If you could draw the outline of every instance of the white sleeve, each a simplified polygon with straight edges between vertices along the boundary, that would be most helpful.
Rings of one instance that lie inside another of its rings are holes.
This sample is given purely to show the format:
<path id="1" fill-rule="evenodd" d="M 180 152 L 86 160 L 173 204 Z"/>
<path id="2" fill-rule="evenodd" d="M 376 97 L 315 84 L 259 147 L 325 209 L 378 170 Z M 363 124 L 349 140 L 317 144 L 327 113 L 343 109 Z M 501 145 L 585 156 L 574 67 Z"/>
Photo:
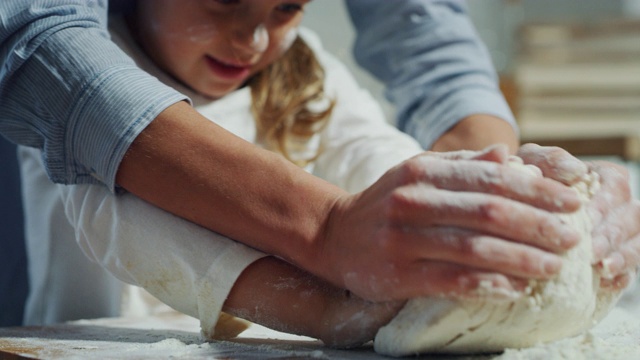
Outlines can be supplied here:
<path id="1" fill-rule="evenodd" d="M 237 278 L 247 266 L 265 254 L 198 226 L 151 205 L 131 194 L 113 195 L 105 187 L 92 185 L 59 186 L 67 217 L 75 229 L 76 240 L 86 255 L 101 265 L 122 281 L 142 287 L 165 303 L 179 311 L 199 319 L 205 336 L 211 336 L 224 302 Z"/>
<path id="2" fill-rule="evenodd" d="M 400 131 L 386 121 L 382 109 L 367 90 L 360 87 L 353 76 L 343 64 L 320 47 L 317 38 L 305 31 L 302 34 L 305 40 L 315 52 L 325 71 L 325 91 L 336 103 L 329 123 L 322 133 L 322 151 L 314 165 L 314 174 L 331 182 L 352 193 L 363 190 L 373 183 L 389 169 L 403 161 L 424 151 L 416 140 Z"/>

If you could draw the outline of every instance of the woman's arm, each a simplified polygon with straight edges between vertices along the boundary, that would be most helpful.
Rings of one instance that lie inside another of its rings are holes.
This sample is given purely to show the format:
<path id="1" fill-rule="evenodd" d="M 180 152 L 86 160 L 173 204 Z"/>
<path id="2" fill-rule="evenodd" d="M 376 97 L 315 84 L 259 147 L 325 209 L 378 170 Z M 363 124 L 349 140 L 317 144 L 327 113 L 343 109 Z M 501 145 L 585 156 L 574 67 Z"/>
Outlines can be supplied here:
<path id="1" fill-rule="evenodd" d="M 512 286 L 503 276 L 550 277 L 559 269 L 559 258 L 550 253 L 560 252 L 575 243 L 577 236 L 543 209 L 557 211 L 573 211 L 580 203 L 572 191 L 544 178 L 525 183 L 506 167 L 486 162 L 456 163 L 434 161 L 427 155 L 412 159 L 387 173 L 365 192 L 351 195 L 301 170 L 275 154 L 264 151 L 235 137 L 199 115 L 185 103 L 169 109 L 153 122 L 134 143 L 123 161 L 117 181 L 133 193 L 152 203 L 255 248 L 277 256 L 328 281 L 336 286 L 348 289 L 368 300 L 405 299 L 412 296 L 441 294 L 456 290 L 462 295 L 472 290 L 489 271 L 500 279 L 495 286 Z M 497 262 L 484 252 L 464 252 L 451 248 L 436 252 L 429 251 L 421 242 L 430 236 L 419 231 L 436 223 L 458 226 L 465 221 L 475 225 L 477 231 L 494 232 L 505 238 L 525 241 L 533 247 L 513 243 L 515 253 L 526 258 L 527 262 Z M 430 190 L 435 184 L 455 184 L 451 191 L 461 191 L 462 198 L 446 196 L 435 202 Z M 384 286 L 360 280 L 374 275 Z M 535 205 L 521 204 L 492 194 L 498 194 Z M 433 269 L 433 276 L 424 276 L 425 268 L 418 263 Z M 471 279 L 463 287 L 456 277 Z M 544 263 L 556 264 L 545 268 L 539 267 Z M 556 239 L 566 239 L 562 244 L 555 244 Z M 475 193 L 486 193 L 478 198 Z"/>
<path id="2" fill-rule="evenodd" d="M 202 116 L 185 102 L 169 107 L 136 139 L 122 161 L 116 182 L 130 192 L 161 208 L 267 253 L 279 256 L 305 269 L 322 273 L 321 244 L 329 214 L 336 201 L 347 192 L 304 171 L 275 153 L 262 149 L 239 138 Z"/>
<path id="3" fill-rule="evenodd" d="M 490 56 L 467 13 L 466 5 L 463 0 L 402 0 L 391 2 L 380 0 L 346 0 L 347 5 L 354 25 L 357 31 L 354 53 L 358 62 L 386 85 L 386 95 L 396 107 L 398 115 L 398 127 L 417 139 L 425 149 L 434 149 L 434 143 L 443 136 L 450 137 L 454 135 L 464 138 L 456 142 L 461 148 L 439 148 L 443 150 L 473 149 L 477 150 L 496 143 L 506 143 L 511 147 L 515 142 L 516 124 L 513 115 L 498 86 L 497 75 Z M 506 138 L 486 139 L 495 141 L 472 144 L 486 137 L 487 129 L 465 136 L 456 129 L 459 124 L 477 116 L 492 117 L 512 129 Z"/>
<path id="4" fill-rule="evenodd" d="M 502 143 L 508 146 L 510 153 L 515 154 L 519 146 L 519 140 L 513 126 L 504 120 L 491 115 L 479 114 L 474 114 L 463 119 L 451 128 L 435 141 L 431 150 L 436 151 L 453 151 L 462 149 L 473 150 L 481 150 L 490 145 Z"/>

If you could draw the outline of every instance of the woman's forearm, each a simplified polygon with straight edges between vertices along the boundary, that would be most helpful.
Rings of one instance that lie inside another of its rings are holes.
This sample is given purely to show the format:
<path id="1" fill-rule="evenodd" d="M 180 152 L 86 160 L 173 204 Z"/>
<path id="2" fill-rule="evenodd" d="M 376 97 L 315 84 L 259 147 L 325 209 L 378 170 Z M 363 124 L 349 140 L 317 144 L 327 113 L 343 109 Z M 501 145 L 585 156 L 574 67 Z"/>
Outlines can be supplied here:
<path id="1" fill-rule="evenodd" d="M 282 257 L 306 269 L 314 269 L 317 242 L 333 203 L 344 191 L 305 172 L 278 155 L 259 148 L 237 137 L 200 115 L 186 103 L 178 103 L 168 108 L 141 133 L 129 149 L 120 166 L 116 181 L 123 188 L 157 206 L 186 219 L 268 253 Z"/>
<path id="2" fill-rule="evenodd" d="M 571 189 L 547 179 L 526 180 L 516 176 L 508 166 L 482 161 L 453 161 L 428 153 L 417 156 L 391 169 L 365 191 L 352 195 L 305 172 L 280 156 L 258 148 L 236 137 L 199 115 L 186 104 L 182 103 L 167 108 L 133 143 L 120 167 L 117 182 L 132 193 L 168 211 L 270 254 L 280 257 L 338 287 L 345 288 L 365 299 L 378 301 L 401 300 L 417 296 L 470 293 L 479 284 L 487 281 L 487 268 L 497 273 L 489 274 L 495 287 L 511 291 L 523 285 L 519 278 L 548 278 L 557 273 L 561 264 L 555 253 L 564 251 L 577 242 L 577 234 L 564 226 L 551 212 L 571 212 L 579 206 L 579 200 Z M 439 231 L 448 226 L 467 228 L 466 237 L 489 233 L 498 237 L 490 241 L 499 254 L 521 254 L 497 261 L 490 253 L 465 253 L 426 230 Z M 498 188 L 492 179 L 506 179 Z M 529 266 L 546 262 L 552 267 Z M 527 256 L 530 261 L 513 261 Z"/>
<path id="3" fill-rule="evenodd" d="M 473 150 L 480 150 L 486 147 L 494 144 L 503 143 L 509 147 L 510 152 L 514 154 L 518 150 L 519 144 L 519 139 L 511 124 L 501 119 L 490 115 L 480 114 L 476 114 L 465 118 L 440 137 L 434 144 L 431 150 L 436 151 Z"/>

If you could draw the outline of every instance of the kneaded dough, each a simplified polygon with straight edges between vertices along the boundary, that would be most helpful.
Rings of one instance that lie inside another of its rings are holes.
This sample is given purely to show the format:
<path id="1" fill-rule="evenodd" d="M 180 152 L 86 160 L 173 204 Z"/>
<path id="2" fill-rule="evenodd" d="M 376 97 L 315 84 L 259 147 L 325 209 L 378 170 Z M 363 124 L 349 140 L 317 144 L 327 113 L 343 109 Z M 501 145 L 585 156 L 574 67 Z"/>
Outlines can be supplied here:
<path id="1" fill-rule="evenodd" d="M 521 348 L 576 335 L 590 328 L 609 311 L 617 299 L 617 295 L 599 289 L 600 277 L 591 264 L 592 258 L 591 223 L 584 206 L 599 187 L 598 174 L 588 174 L 582 181 L 573 186 L 583 200 L 583 207 L 573 214 L 558 214 L 564 221 L 574 226 L 582 236 L 581 242 L 564 255 L 565 261 L 558 277 L 548 281 L 531 281 L 525 295 L 514 300 L 500 301 L 487 299 L 451 300 L 439 298 L 420 298 L 410 300 L 392 321 L 377 332 L 374 344 L 376 352 L 387 355 L 400 356 L 422 353 L 477 353 L 502 351 L 507 348 Z M 534 176 L 542 176 L 538 168 L 522 164 L 521 159 L 513 158 L 509 164 Z"/>

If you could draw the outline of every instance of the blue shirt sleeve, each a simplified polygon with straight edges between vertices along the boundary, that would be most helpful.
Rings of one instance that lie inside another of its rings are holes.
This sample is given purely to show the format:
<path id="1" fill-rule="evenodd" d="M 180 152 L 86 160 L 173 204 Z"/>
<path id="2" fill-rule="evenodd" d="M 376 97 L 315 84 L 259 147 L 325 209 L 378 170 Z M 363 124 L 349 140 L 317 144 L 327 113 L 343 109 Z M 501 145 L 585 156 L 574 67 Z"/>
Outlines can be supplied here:
<path id="1" fill-rule="evenodd" d="M 474 114 L 490 114 L 509 122 L 517 130 L 513 115 L 498 87 L 497 76 L 489 55 L 466 12 L 464 1 L 446 0 L 347 0 L 347 6 L 357 33 L 354 51 L 357 62 L 386 84 L 386 96 L 396 106 L 398 113 L 398 127 L 416 138 L 425 149 L 429 149 L 437 139 L 464 117 Z"/>
<path id="2" fill-rule="evenodd" d="M 42 149 L 47 172 L 52 180 L 59 183 L 102 183 L 114 191 L 116 172 L 124 154 L 133 140 L 158 114 L 172 104 L 187 98 L 144 72 L 110 40 L 107 28 L 108 0 L 1 0 L 0 5 L 0 128 L 0 133 L 15 143 Z"/>

